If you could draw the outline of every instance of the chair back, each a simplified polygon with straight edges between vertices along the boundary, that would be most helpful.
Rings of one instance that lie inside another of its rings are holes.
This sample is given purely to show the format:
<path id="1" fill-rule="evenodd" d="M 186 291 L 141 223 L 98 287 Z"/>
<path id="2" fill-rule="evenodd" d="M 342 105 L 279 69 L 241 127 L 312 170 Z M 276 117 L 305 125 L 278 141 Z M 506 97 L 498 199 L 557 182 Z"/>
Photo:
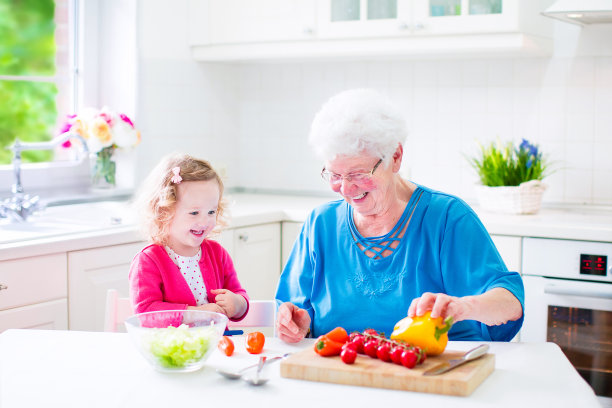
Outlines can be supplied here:
<path id="1" fill-rule="evenodd" d="M 104 332 L 125 332 L 124 321 L 130 316 L 134 314 L 132 306 L 129 298 L 125 297 L 124 298 L 120 297 L 118 291 L 114 289 L 109 289 L 107 292 L 106 302 Z"/>
<path id="2" fill-rule="evenodd" d="M 276 302 L 273 300 L 253 300 L 249 302 L 249 310 L 246 316 L 241 321 L 235 322 L 231 321 L 227 324 L 230 329 L 239 328 L 272 328 L 272 332 L 275 333 Z"/>

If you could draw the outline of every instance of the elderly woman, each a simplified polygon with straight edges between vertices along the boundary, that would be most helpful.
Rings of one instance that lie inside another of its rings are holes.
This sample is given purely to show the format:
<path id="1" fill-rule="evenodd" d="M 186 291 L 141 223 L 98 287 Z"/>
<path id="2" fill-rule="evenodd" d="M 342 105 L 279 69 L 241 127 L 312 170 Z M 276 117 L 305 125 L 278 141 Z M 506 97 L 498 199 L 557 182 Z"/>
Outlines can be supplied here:
<path id="1" fill-rule="evenodd" d="M 454 340 L 510 341 L 520 329 L 523 319 L 524 291 L 519 273 L 509 272 L 486 230 L 473 210 L 459 198 L 414 183 L 399 176 L 406 130 L 402 115 L 390 102 L 372 90 L 350 90 L 332 97 L 321 109 L 313 121 L 309 141 L 325 164 L 321 176 L 342 199 L 330 202 L 315 209 L 306 220 L 281 276 L 276 296 L 279 306 L 276 325 L 278 336 L 286 342 L 298 342 L 307 335 L 318 336 L 340 325 L 350 332 L 371 328 L 390 334 L 396 322 L 406 316 L 419 316 L 430 310 L 432 317 L 453 316 L 455 323 L 448 335 Z"/>

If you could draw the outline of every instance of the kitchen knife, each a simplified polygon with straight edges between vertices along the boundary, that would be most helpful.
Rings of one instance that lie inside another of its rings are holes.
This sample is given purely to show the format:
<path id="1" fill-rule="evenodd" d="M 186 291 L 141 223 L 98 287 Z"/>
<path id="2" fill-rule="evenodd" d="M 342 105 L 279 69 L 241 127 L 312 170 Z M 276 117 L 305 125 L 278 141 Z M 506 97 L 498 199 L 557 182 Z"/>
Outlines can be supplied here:
<path id="1" fill-rule="evenodd" d="M 488 351 L 489 347 L 486 343 L 481 345 L 466 352 L 461 358 L 456 359 L 452 359 L 446 362 L 441 363 L 435 366 L 427 371 L 422 374 L 428 376 L 438 375 L 444 373 L 457 367 L 465 363 L 476 359 L 484 355 Z"/>

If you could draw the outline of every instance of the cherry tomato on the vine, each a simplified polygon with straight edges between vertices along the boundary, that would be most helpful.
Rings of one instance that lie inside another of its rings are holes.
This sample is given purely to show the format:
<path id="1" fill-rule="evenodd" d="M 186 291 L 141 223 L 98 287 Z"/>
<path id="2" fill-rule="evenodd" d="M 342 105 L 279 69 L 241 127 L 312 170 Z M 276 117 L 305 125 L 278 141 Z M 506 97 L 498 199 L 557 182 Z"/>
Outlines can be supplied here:
<path id="1" fill-rule="evenodd" d="M 402 365 L 408 368 L 412 368 L 416 365 L 418 357 L 415 351 L 411 349 L 407 349 L 405 350 L 404 350 L 401 356 L 401 361 Z"/>
<path id="2" fill-rule="evenodd" d="M 368 340 L 364 345 L 364 353 L 369 356 L 373 358 L 377 358 L 377 354 L 378 342 L 377 340 Z"/>
<path id="3" fill-rule="evenodd" d="M 354 363 L 356 359 L 357 353 L 354 347 L 348 346 L 349 347 L 344 347 L 340 355 L 342 361 L 346 364 L 352 364 Z"/>
<path id="4" fill-rule="evenodd" d="M 402 365 L 401 358 L 401 356 L 404 350 L 404 348 L 400 346 L 396 346 L 392 348 L 390 355 L 391 361 L 395 363 L 395 364 Z"/>
<path id="5" fill-rule="evenodd" d="M 363 335 L 357 334 L 355 335 L 351 335 L 351 337 L 349 341 L 350 344 L 354 344 L 356 347 L 356 351 L 361 354 L 365 353 L 364 352 L 364 343 L 365 339 Z"/>
<path id="6" fill-rule="evenodd" d="M 225 336 L 223 336 L 220 340 L 218 344 L 218 349 L 222 352 L 227 356 L 231 356 L 233 354 L 235 347 L 233 342 L 229 337 Z"/>
<path id="7" fill-rule="evenodd" d="M 389 345 L 389 344 L 383 342 L 383 343 L 378 346 L 377 351 L 377 357 L 382 361 L 387 362 L 391 361 L 390 354 L 391 349 Z"/>
<path id="8" fill-rule="evenodd" d="M 262 352 L 265 342 L 265 336 L 260 332 L 251 332 L 246 337 L 246 349 L 249 353 L 254 354 L 258 354 Z"/>

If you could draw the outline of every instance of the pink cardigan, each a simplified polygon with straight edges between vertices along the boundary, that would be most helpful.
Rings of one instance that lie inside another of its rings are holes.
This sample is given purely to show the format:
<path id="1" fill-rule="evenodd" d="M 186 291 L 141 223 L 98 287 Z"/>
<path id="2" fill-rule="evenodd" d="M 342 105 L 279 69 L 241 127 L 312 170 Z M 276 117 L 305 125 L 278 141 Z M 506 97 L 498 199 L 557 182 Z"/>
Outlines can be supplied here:
<path id="1" fill-rule="evenodd" d="M 161 310 L 183 310 L 190 306 L 196 306 L 196 300 L 180 271 L 168 255 L 164 247 L 159 245 L 149 245 L 136 255 L 132 261 L 129 273 L 130 296 L 135 313 L 140 313 Z M 249 297 L 238 280 L 231 258 L 225 249 L 215 241 L 205 239 L 201 245 L 202 255 L 199 264 L 207 292 L 209 302 L 214 302 L 216 297 L 210 290 L 224 288 L 243 296 L 247 302 L 247 309 L 242 316 L 229 319 L 233 321 L 242 320 L 249 310 Z"/>

